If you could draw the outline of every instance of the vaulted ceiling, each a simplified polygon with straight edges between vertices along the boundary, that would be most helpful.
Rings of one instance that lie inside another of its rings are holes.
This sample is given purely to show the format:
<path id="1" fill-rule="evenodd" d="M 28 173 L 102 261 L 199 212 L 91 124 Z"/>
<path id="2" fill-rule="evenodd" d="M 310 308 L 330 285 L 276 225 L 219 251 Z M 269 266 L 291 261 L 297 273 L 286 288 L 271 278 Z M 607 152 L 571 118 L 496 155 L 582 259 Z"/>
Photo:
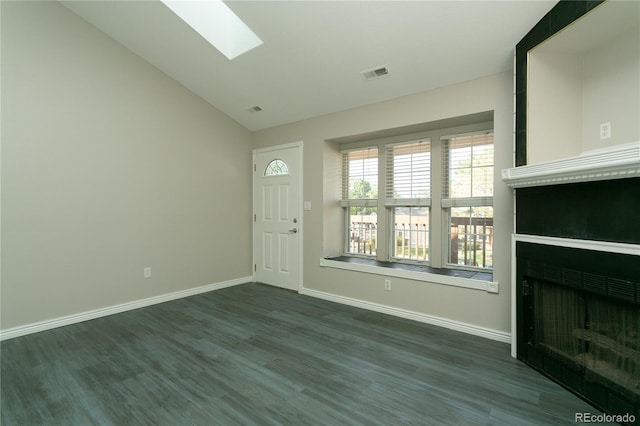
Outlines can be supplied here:
<path id="1" fill-rule="evenodd" d="M 181 20 L 160 1 L 62 1 L 65 6 L 158 68 L 250 130 L 262 129 L 394 98 L 510 70 L 513 66 L 513 47 L 554 5 L 555 1 L 268 1 L 230 1 L 226 3 L 262 40 L 264 44 L 230 61 Z M 390 74 L 367 81 L 360 72 L 386 66 Z M 251 110 L 255 105 L 263 109 L 258 112 Z"/>

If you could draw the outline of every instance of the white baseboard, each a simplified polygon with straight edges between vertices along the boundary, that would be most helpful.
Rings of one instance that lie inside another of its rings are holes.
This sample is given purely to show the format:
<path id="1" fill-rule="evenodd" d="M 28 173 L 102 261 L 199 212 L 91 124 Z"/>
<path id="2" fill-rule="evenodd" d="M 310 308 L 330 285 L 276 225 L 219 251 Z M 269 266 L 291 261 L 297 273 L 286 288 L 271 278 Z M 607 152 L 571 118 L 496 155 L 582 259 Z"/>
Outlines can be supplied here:
<path id="1" fill-rule="evenodd" d="M 511 337 L 510 333 L 490 329 L 448 319 L 425 314 L 389 306 L 347 297 L 305 288 L 303 288 L 300 293 L 306 295 L 330 301 L 399 317 L 442 327 L 457 331 L 466 333 L 505 343 L 511 343 Z"/>
<path id="2" fill-rule="evenodd" d="M 125 303 L 53 319 L 16 327 L 0 331 L 0 341 L 51 329 L 94 319 L 131 310 L 203 293 L 245 283 L 252 282 L 253 278 L 249 276 L 193 288 Z"/>

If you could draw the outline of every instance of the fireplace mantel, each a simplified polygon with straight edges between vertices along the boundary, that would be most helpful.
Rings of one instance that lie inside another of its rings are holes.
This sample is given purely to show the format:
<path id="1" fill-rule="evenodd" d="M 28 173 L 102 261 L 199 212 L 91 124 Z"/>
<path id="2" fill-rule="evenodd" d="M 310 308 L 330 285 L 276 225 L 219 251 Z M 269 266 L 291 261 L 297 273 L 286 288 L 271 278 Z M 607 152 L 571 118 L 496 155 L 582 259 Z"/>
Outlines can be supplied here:
<path id="1" fill-rule="evenodd" d="M 505 169 L 502 172 L 502 179 L 510 188 L 519 188 L 582 182 L 627 178 L 640 176 L 640 142 L 635 142 L 586 152 L 579 155 L 557 160 Z"/>

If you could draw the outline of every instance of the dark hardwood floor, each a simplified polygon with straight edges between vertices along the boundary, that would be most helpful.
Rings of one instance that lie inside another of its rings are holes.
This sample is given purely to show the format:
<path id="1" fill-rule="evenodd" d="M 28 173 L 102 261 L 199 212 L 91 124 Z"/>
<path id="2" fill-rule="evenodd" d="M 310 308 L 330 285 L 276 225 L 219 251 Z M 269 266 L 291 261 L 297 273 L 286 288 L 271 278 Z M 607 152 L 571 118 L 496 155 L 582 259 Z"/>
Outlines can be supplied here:
<path id="1" fill-rule="evenodd" d="M 320 300 L 264 285 L 250 283 L 1 342 L 1 425 L 263 425 L 376 425 L 574 425 L 574 412 L 597 412 L 580 399 L 509 356 L 509 345 L 436 327 Z"/>

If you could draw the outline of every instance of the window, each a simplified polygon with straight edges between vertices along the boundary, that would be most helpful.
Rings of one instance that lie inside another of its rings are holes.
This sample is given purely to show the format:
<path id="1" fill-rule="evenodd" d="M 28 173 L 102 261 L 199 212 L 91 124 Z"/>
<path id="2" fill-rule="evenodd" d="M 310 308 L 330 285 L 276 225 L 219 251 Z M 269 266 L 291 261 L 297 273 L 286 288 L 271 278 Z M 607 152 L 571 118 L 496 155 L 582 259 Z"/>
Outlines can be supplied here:
<path id="1" fill-rule="evenodd" d="M 345 238 L 345 252 L 349 254 L 369 256 L 375 256 L 377 252 L 378 228 L 377 212 L 378 194 L 378 150 L 376 146 L 362 149 L 347 151 L 342 153 L 342 198 L 341 205 L 345 210 L 346 233 Z"/>
<path id="2" fill-rule="evenodd" d="M 448 236 L 449 242 L 447 264 L 480 268 L 492 268 L 493 262 L 493 194 L 494 158 L 493 133 L 486 133 L 448 137 L 443 138 L 443 193 L 442 206 L 449 223 Z"/>
<path id="3" fill-rule="evenodd" d="M 273 159 L 267 166 L 264 173 L 264 176 L 273 176 L 288 175 L 289 173 L 287 164 L 283 160 L 277 159 Z"/>
<path id="4" fill-rule="evenodd" d="M 490 270 L 493 265 L 493 197 L 494 163 L 493 130 L 487 130 L 488 121 L 471 126 L 428 131 L 404 136 L 395 136 L 381 139 L 367 148 L 342 149 L 342 192 L 341 205 L 344 210 L 344 255 L 369 256 L 379 260 L 427 265 L 436 268 L 446 267 L 459 269 Z M 441 136 L 448 131 L 467 131 L 470 127 L 475 130 L 470 133 Z M 379 177 L 378 170 L 384 172 Z"/>
<path id="5" fill-rule="evenodd" d="M 390 240 L 391 245 L 390 257 L 395 259 L 418 260 L 427 261 L 429 257 L 429 214 L 431 202 L 431 142 L 429 138 L 415 142 L 399 143 L 386 145 L 386 191 L 385 206 L 390 212 L 392 236 Z"/>

